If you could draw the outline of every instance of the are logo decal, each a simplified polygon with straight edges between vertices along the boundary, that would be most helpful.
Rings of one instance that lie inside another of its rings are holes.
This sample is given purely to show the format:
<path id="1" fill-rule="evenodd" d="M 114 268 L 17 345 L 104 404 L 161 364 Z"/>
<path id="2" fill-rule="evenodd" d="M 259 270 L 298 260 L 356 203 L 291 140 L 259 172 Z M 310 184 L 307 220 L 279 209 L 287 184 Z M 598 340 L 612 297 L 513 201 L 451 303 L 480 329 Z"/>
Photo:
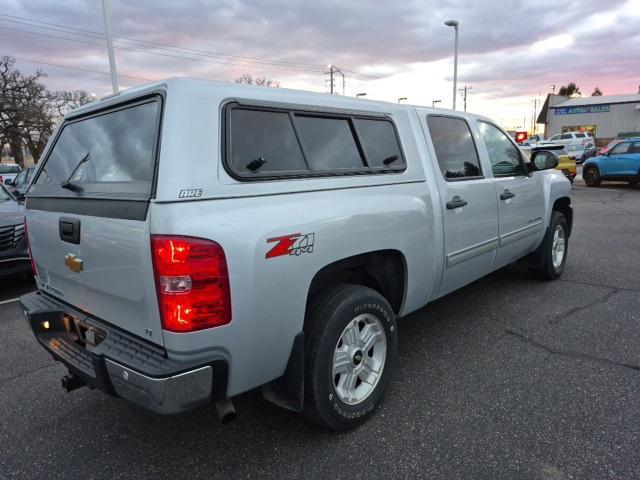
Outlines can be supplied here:
<path id="1" fill-rule="evenodd" d="M 202 196 L 203 190 L 201 189 L 184 189 L 179 191 L 179 198 L 197 198 Z"/>
<path id="2" fill-rule="evenodd" d="M 268 259 L 280 256 L 289 255 L 293 255 L 298 256 L 304 253 L 313 253 L 315 233 L 305 234 L 296 233 L 273 238 L 267 239 L 267 243 L 276 243 L 266 254 L 264 258 Z"/>

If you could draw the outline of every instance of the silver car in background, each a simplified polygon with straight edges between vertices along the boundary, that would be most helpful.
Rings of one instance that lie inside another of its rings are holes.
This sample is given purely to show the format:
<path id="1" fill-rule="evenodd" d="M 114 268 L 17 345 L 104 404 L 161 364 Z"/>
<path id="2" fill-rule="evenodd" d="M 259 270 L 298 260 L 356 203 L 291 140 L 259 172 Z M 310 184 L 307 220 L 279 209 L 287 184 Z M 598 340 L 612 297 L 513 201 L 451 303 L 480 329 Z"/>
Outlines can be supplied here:
<path id="1" fill-rule="evenodd" d="M 10 191 L 6 186 L 0 184 L 0 278 L 11 276 L 16 274 L 29 272 L 31 268 L 30 260 L 24 232 L 24 202 L 14 195 Z"/>
<path id="2" fill-rule="evenodd" d="M 566 152 L 572 159 L 576 161 L 576 164 L 582 164 L 588 159 L 596 155 L 596 149 L 594 143 L 589 143 L 585 145 L 572 144 L 565 147 Z"/>

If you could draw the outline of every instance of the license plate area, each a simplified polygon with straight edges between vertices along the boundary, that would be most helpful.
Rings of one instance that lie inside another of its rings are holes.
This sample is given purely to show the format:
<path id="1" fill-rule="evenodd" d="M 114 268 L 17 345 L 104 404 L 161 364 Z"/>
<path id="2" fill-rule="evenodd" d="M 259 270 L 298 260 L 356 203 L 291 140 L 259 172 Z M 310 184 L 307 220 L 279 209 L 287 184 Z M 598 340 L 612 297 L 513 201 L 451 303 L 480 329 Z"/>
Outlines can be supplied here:
<path id="1" fill-rule="evenodd" d="M 102 330 L 71 314 L 65 313 L 63 316 L 63 322 L 66 332 L 75 337 L 75 343 L 76 343 L 84 347 L 95 347 L 101 343 L 106 337 L 106 333 Z"/>

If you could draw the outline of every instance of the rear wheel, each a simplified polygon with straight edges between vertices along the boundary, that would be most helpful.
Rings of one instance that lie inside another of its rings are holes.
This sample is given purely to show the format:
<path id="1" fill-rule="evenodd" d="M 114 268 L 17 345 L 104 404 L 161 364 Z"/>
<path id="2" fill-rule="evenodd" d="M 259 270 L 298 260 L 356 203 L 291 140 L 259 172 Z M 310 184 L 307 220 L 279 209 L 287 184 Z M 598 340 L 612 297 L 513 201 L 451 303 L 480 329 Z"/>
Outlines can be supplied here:
<path id="1" fill-rule="evenodd" d="M 395 315 L 387 301 L 377 291 L 358 285 L 343 284 L 327 289 L 311 301 L 306 321 L 305 415 L 321 426 L 338 430 L 353 428 L 366 420 L 380 403 L 394 370 L 398 351 Z"/>
<path id="2" fill-rule="evenodd" d="M 601 181 L 601 176 L 600 178 L 599 170 L 595 167 L 586 167 L 583 172 L 583 178 L 586 185 L 590 187 L 594 187 L 600 185 Z"/>
<path id="3" fill-rule="evenodd" d="M 554 280 L 560 277 L 564 271 L 568 250 L 568 243 L 569 233 L 568 224 L 564 215 L 557 211 L 553 211 L 550 224 L 545 235 L 542 246 L 543 262 L 540 267 L 530 269 L 531 273 L 538 278 L 546 280 Z"/>

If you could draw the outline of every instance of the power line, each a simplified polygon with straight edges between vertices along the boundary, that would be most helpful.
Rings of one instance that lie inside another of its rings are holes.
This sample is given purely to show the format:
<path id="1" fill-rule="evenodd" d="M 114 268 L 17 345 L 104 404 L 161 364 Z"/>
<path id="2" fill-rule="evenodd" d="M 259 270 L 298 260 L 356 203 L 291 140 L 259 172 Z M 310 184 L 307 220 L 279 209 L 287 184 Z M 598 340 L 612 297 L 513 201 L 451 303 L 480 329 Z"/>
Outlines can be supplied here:
<path id="1" fill-rule="evenodd" d="M 304 71 L 310 71 L 314 73 L 321 73 L 325 70 L 323 65 L 309 63 L 262 59 L 254 57 L 242 56 L 189 48 L 158 42 L 139 40 L 128 37 L 116 36 L 116 40 L 129 42 L 179 54 L 184 53 L 195 56 L 210 58 L 219 58 L 225 60 L 231 59 L 235 61 L 246 62 L 241 64 L 233 63 L 229 61 L 213 63 L 252 68 L 275 68 L 283 70 Z M 17 16 L 0 13 L 0 21 L 10 22 L 32 27 L 74 35 L 83 36 L 102 41 L 105 37 L 102 33 L 90 30 L 77 28 L 55 23 L 46 22 Z M 369 74 L 343 68 L 344 71 L 364 78 L 381 79 L 385 76 Z M 147 52 L 121 46 L 116 48 L 144 53 L 161 55 L 157 52 Z M 15 30 L 36 35 L 46 35 L 26 30 L 14 29 Z M 184 58 L 190 60 L 197 60 L 183 55 L 178 58 Z M 70 39 L 66 37 L 59 38 L 79 42 L 79 40 Z"/>
<path id="2" fill-rule="evenodd" d="M 145 54 L 190 61 L 202 61 L 208 63 L 212 63 L 226 65 L 237 66 L 245 68 L 268 68 L 291 71 L 292 70 L 298 71 L 303 70 L 316 73 L 324 73 L 324 70 L 312 70 L 300 68 L 294 68 L 274 66 L 252 65 L 243 64 L 204 59 L 193 58 L 184 56 L 138 49 L 122 46 L 114 46 L 114 48 L 121 50 Z M 101 43 L 76 39 L 60 36 L 3 26 L 0 26 L 1 29 L 20 32 L 42 37 L 58 39 L 64 40 L 87 45 L 94 45 L 104 47 L 105 45 Z"/>
<path id="3" fill-rule="evenodd" d="M 40 64 L 55 67 L 85 72 L 104 75 L 110 75 L 109 72 L 100 71 L 61 64 L 57 64 L 19 57 L 11 57 L 16 60 L 29 63 Z M 119 76 L 122 77 L 152 82 L 150 81 L 156 81 L 156 80 L 124 74 L 119 73 Z"/>
<path id="4" fill-rule="evenodd" d="M 243 61 L 268 65 L 307 67 L 322 69 L 322 65 L 297 62 L 292 62 L 276 60 L 268 60 L 221 53 L 187 48 L 158 42 L 154 42 L 134 39 L 129 37 L 113 36 L 116 40 L 136 43 L 166 50 L 181 51 L 193 55 L 217 58 L 218 57 L 222 58 L 226 57 Z M 0 19 L 2 21 L 19 24 L 36 28 L 92 38 L 100 40 L 105 39 L 104 35 L 99 32 L 71 27 L 63 25 L 39 21 L 0 13 L 0 17 L 9 17 Z"/>

